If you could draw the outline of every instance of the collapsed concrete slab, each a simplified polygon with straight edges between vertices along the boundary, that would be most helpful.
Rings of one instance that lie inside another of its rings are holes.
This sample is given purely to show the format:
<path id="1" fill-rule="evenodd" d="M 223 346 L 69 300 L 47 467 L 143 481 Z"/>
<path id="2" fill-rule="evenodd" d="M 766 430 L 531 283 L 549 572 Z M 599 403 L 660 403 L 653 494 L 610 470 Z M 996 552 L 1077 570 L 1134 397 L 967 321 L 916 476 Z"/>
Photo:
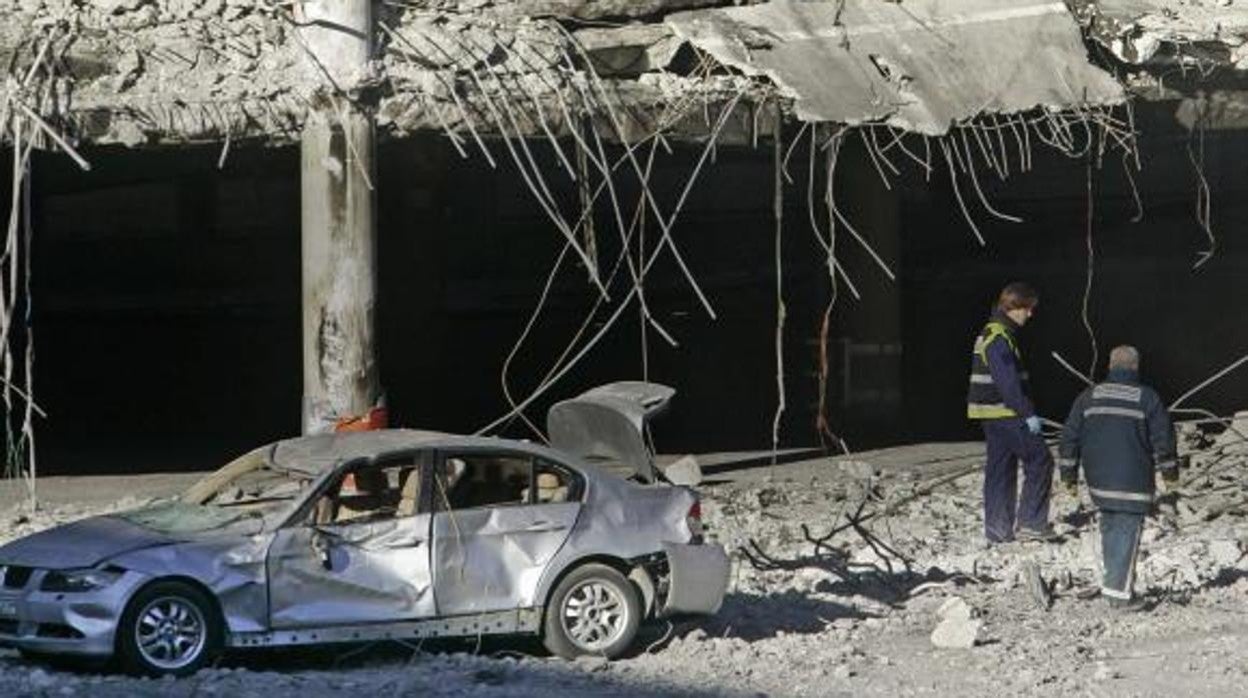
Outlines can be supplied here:
<path id="1" fill-rule="evenodd" d="M 816 3 L 776 0 L 767 4 L 673 14 L 666 21 L 678 34 L 723 63 L 749 74 L 766 76 L 794 101 L 797 117 L 807 121 L 846 124 L 881 122 L 919 133 L 941 136 L 954 125 L 985 113 L 1015 113 L 1039 107 L 1060 108 L 1083 105 L 1111 105 L 1124 101 L 1123 89 L 1110 74 L 1090 63 L 1077 25 L 1063 4 L 1030 0 L 965 0 L 951 12 L 949 4 L 923 0 L 901 4 L 862 0 L 833 3 Z"/>

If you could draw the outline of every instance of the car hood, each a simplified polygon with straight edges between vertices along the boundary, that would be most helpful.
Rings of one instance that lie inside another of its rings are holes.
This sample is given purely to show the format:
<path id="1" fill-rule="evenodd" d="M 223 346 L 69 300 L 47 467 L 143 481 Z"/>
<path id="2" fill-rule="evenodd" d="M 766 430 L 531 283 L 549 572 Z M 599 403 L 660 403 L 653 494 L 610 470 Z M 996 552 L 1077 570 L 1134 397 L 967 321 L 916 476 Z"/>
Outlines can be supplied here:
<path id="1" fill-rule="evenodd" d="M 17 540 L 0 547 L 0 564 L 56 569 L 67 569 L 91 567 L 113 556 L 139 549 L 177 542 L 172 537 L 114 516 L 98 516 L 52 528 Z"/>
<path id="2" fill-rule="evenodd" d="M 676 392 L 673 388 L 655 383 L 643 382 L 618 382 L 597 387 L 575 398 L 558 403 L 551 407 L 547 416 L 548 434 L 552 447 L 626 476 L 634 475 L 647 482 L 655 481 L 656 471 L 651 451 L 647 444 L 645 428 L 648 420 L 662 412 Z"/>

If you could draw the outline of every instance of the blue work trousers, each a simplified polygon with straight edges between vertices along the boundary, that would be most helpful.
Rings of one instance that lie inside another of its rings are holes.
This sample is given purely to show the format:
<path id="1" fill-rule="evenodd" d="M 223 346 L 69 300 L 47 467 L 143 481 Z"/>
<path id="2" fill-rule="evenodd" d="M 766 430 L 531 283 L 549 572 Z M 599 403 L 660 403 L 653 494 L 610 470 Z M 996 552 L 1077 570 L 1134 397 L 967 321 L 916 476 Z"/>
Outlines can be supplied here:
<path id="1" fill-rule="evenodd" d="M 1134 575 L 1141 534 L 1145 516 L 1139 513 L 1100 510 L 1100 527 L 1102 538 L 1103 575 L 1102 594 L 1108 597 L 1126 601 L 1132 599 Z"/>
<path id="2" fill-rule="evenodd" d="M 1022 419 L 1016 418 L 983 420 L 987 454 L 983 491 L 984 503 L 984 531 L 987 539 L 996 542 L 1012 540 L 1014 536 L 1016 516 L 1018 527 L 1039 531 L 1048 530 L 1050 494 L 1054 464 L 1047 446 L 1041 437 L 1030 433 Z M 1020 462 L 1025 473 L 1020 503 L 1018 495 L 1017 473 Z"/>

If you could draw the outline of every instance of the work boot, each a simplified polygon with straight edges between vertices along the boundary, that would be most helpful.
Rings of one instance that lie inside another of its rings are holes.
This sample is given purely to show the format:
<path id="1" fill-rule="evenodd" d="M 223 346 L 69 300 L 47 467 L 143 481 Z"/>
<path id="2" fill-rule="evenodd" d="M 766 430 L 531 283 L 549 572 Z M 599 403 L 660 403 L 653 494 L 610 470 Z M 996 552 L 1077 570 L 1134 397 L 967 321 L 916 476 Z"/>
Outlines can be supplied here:
<path id="1" fill-rule="evenodd" d="M 1052 542 L 1057 541 L 1059 537 L 1050 525 L 1043 528 L 1038 529 L 1027 527 L 1020 527 L 1016 535 L 1016 539 L 1023 542 L 1035 541 L 1038 542 Z"/>

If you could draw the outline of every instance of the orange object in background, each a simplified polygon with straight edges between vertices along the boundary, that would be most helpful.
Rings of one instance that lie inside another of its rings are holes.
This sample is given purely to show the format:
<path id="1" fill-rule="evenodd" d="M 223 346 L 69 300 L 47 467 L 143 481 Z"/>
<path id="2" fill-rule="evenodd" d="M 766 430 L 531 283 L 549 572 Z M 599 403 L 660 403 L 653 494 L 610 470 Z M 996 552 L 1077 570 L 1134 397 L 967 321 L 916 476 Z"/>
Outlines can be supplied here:
<path id="1" fill-rule="evenodd" d="M 334 429 L 335 432 L 357 432 L 377 430 L 386 428 L 388 424 L 388 410 L 384 405 L 371 409 L 366 416 L 340 418 L 337 422 Z"/>
<path id="2" fill-rule="evenodd" d="M 334 432 L 362 432 L 383 429 L 388 426 L 388 409 L 383 405 L 372 409 L 363 417 L 354 417 L 340 418 L 335 425 Z M 358 492 L 353 474 L 348 474 L 344 477 L 341 487 L 341 494 L 354 494 Z"/>

